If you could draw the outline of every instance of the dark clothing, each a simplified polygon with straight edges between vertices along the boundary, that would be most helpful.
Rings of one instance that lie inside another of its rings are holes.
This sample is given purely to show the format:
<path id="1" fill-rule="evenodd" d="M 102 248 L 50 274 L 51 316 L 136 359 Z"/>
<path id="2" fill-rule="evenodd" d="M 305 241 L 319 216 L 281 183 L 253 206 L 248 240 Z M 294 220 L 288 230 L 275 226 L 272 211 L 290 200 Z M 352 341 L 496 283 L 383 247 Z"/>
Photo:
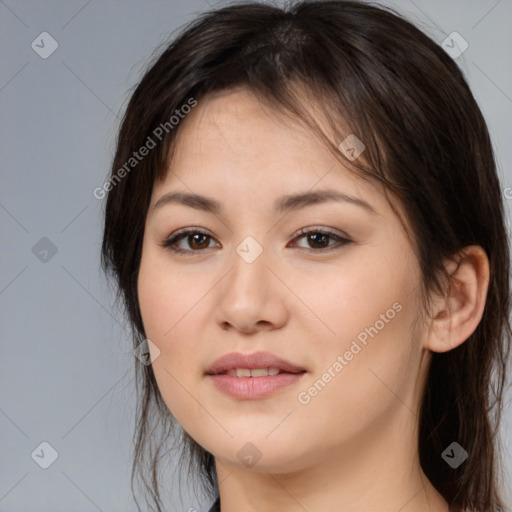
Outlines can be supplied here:
<path id="1" fill-rule="evenodd" d="M 220 512 L 220 497 L 218 497 L 216 501 L 213 504 L 211 508 L 210 508 L 208 512 Z"/>

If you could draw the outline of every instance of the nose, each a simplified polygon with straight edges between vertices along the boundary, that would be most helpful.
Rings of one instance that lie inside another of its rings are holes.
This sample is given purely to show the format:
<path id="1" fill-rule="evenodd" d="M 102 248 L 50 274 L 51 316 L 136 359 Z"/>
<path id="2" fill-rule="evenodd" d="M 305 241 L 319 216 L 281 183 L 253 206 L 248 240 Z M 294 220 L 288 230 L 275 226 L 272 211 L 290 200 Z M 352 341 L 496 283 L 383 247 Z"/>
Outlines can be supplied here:
<path id="1" fill-rule="evenodd" d="M 272 330 L 283 327 L 288 321 L 287 288 L 277 276 L 279 270 L 272 263 L 264 250 L 254 261 L 248 262 L 236 252 L 233 258 L 233 267 L 221 282 L 217 290 L 218 296 L 216 314 L 216 320 L 222 329 L 238 331 L 245 334 L 251 334 L 261 330 Z"/>

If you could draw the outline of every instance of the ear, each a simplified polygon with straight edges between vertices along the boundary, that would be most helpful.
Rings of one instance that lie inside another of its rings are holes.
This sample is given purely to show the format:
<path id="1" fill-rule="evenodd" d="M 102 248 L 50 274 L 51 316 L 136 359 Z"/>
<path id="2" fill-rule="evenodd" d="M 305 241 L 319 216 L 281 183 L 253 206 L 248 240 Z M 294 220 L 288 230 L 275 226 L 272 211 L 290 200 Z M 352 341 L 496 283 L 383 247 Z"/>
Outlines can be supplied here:
<path id="1" fill-rule="evenodd" d="M 434 316 L 430 320 L 430 327 L 423 347 L 434 352 L 446 352 L 457 347 L 467 340 L 475 330 L 483 315 L 489 282 L 489 261 L 487 255 L 482 247 L 474 245 L 466 247 L 456 255 L 455 261 L 451 261 L 445 266 L 451 277 L 445 296 L 437 296 L 433 302 L 434 306 Z"/>

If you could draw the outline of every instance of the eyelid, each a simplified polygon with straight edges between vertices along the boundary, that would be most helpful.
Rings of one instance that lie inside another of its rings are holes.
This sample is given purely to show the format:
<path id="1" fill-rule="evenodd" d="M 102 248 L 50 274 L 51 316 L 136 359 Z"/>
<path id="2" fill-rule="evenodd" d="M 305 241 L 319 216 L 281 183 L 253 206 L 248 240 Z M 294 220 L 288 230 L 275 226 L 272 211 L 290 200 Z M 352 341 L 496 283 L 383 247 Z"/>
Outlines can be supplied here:
<path id="1" fill-rule="evenodd" d="M 195 251 L 175 248 L 171 247 L 174 245 L 183 238 L 184 238 L 188 235 L 195 234 L 202 234 L 209 237 L 213 240 L 216 238 L 203 228 L 191 226 L 190 227 L 182 228 L 174 232 L 168 237 L 163 240 L 159 245 L 166 249 L 170 250 L 176 253 L 199 253 L 203 251 Z"/>
<path id="2" fill-rule="evenodd" d="M 298 248 L 310 253 L 326 253 L 332 250 L 338 249 L 353 242 L 350 237 L 332 228 L 320 226 L 308 226 L 300 229 L 292 235 L 292 242 L 307 235 L 312 233 L 325 235 L 337 242 L 320 249 L 299 247 Z M 206 230 L 199 227 L 189 226 L 191 227 L 182 228 L 174 232 L 162 242 L 159 245 L 175 253 L 180 254 L 193 255 L 194 253 L 199 254 L 206 249 L 196 250 L 176 248 L 176 243 L 188 235 L 198 234 L 202 234 L 215 241 L 215 237 Z"/>
<path id="3" fill-rule="evenodd" d="M 299 247 L 302 250 L 311 253 L 325 254 L 335 250 L 340 249 L 346 245 L 353 243 L 353 240 L 347 235 L 338 231 L 333 228 L 320 226 L 310 226 L 299 229 L 293 236 L 292 242 L 305 236 L 312 233 L 316 233 L 326 235 L 337 242 L 326 247 L 318 249 Z"/>
<path id="4" fill-rule="evenodd" d="M 319 225 L 311 225 L 313 226 L 308 226 L 301 228 L 295 232 L 292 236 L 292 240 L 302 235 L 308 234 L 313 232 L 316 233 L 321 233 L 329 235 L 334 235 L 340 238 L 348 240 L 350 237 L 346 234 L 340 231 L 333 228 Z"/>

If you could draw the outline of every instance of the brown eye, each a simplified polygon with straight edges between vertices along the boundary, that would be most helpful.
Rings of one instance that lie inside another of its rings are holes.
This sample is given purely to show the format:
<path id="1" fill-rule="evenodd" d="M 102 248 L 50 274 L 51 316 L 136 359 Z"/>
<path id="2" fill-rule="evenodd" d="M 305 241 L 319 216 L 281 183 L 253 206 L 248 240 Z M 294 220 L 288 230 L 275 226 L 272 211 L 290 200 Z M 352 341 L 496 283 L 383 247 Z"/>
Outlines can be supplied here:
<path id="1" fill-rule="evenodd" d="M 302 230 L 299 231 L 300 236 L 296 237 L 295 240 L 306 239 L 306 241 L 309 245 L 309 247 L 303 247 L 307 250 L 318 252 L 329 250 L 351 243 L 351 240 L 343 237 L 331 231 L 328 231 L 316 229 L 312 229 L 308 231 Z M 330 239 L 335 241 L 335 243 L 329 244 Z"/>
<path id="2" fill-rule="evenodd" d="M 209 243 L 206 243 L 205 245 L 205 240 L 209 242 L 209 236 L 202 233 L 197 233 L 199 234 L 189 235 L 185 238 L 189 244 L 190 248 L 202 249 L 208 247 Z"/>
<path id="3" fill-rule="evenodd" d="M 202 231 L 195 229 L 187 229 L 179 231 L 161 244 L 163 247 L 168 248 L 174 252 L 183 253 L 188 253 L 199 252 L 210 247 L 210 243 L 213 238 L 208 234 Z M 187 246 L 184 247 L 179 245 L 183 240 Z"/>
<path id="4" fill-rule="evenodd" d="M 313 245 L 314 248 L 324 248 L 328 246 L 329 235 L 328 235 L 321 233 L 311 233 L 307 235 L 306 235 L 308 243 Z"/>
<path id="5" fill-rule="evenodd" d="M 205 232 L 195 229 L 188 228 L 178 231 L 160 245 L 176 253 L 180 253 L 188 255 L 193 255 L 211 247 L 210 242 L 214 240 L 212 236 Z M 310 229 L 309 231 L 303 230 L 299 230 L 299 236 L 293 240 L 306 239 L 307 247 L 297 245 L 307 251 L 318 252 L 326 252 L 351 243 L 352 241 L 333 232 L 319 229 Z M 332 240 L 335 243 L 328 243 Z"/>

